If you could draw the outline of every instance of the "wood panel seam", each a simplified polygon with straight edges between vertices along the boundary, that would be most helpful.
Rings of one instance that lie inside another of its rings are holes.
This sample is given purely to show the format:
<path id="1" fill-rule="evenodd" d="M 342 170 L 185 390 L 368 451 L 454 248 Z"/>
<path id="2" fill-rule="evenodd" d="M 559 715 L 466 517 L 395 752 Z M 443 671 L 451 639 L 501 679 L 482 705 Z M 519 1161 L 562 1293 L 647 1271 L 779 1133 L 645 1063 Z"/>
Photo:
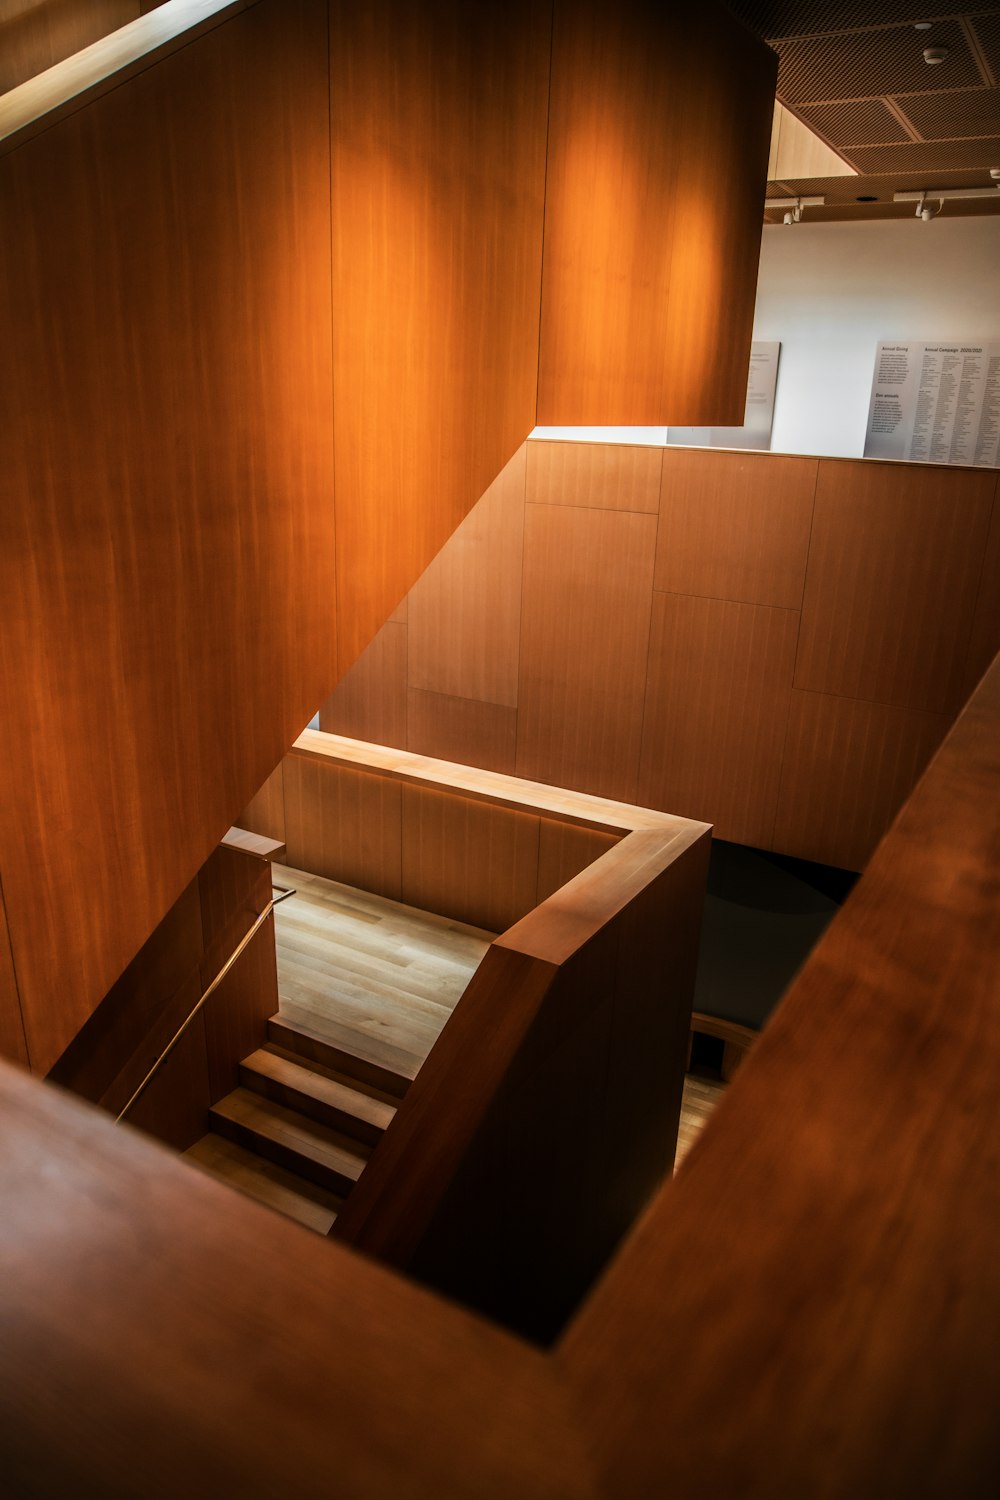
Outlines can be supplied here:
<path id="1" fill-rule="evenodd" d="M 329 232 L 327 266 L 328 273 L 330 320 L 330 418 L 331 424 L 330 445 L 332 455 L 336 454 L 336 424 L 337 402 L 334 288 L 334 189 L 333 176 L 334 164 L 333 141 L 333 30 L 330 0 L 327 0 L 326 12 L 327 26 L 327 129 L 326 137 L 328 172 L 329 209 L 328 220 Z M 332 490 L 330 501 L 333 523 L 332 594 L 332 617 L 334 632 L 332 647 L 332 665 L 337 681 L 342 677 L 339 669 L 341 633 L 340 610 L 340 583 L 337 562 L 337 538 L 338 534 L 336 462 L 334 457 L 331 467 L 330 481 Z M 314 707 L 316 712 L 323 706 L 322 702 Z"/>
<path id="2" fill-rule="evenodd" d="M 646 651 L 646 663 L 643 681 L 642 704 L 640 718 L 640 728 L 637 744 L 637 760 L 635 776 L 636 800 L 641 794 L 641 784 L 644 747 L 645 743 L 647 710 L 650 696 L 650 668 L 653 622 L 653 596 L 655 592 L 655 565 L 659 552 L 659 532 L 662 516 L 664 461 L 665 447 L 661 450 L 660 465 L 660 478 L 657 491 L 656 527 L 654 531 L 653 552 L 653 570 L 651 574 L 650 604 Z"/>
<path id="3" fill-rule="evenodd" d="M 541 249 L 539 272 L 539 281 L 535 397 L 535 425 L 538 426 L 538 402 L 541 374 L 542 342 L 542 320 L 544 301 L 545 273 L 545 229 L 548 198 L 548 182 L 552 109 L 552 81 L 555 23 L 555 0 L 550 0 L 549 57 L 548 79 L 546 98 L 546 120 L 543 179 L 540 231 Z M 515 741 L 515 760 L 517 749 Z"/>
<path id="4" fill-rule="evenodd" d="M 786 772 L 786 761 L 791 714 L 791 695 L 795 690 L 794 686 L 797 664 L 806 586 L 814 524 L 820 465 L 817 459 L 815 470 L 805 559 L 803 567 L 795 648 L 792 658 L 792 668 L 788 688 L 788 698 L 781 752 L 778 761 L 778 773 L 771 830 L 770 847 L 775 845 Z"/>
<path id="5" fill-rule="evenodd" d="M 648 517 L 654 513 L 649 510 L 634 510 L 611 506 L 589 505 L 575 502 L 571 503 L 565 503 L 549 501 L 534 501 L 526 499 L 526 505 L 539 509 L 550 509 L 562 511 L 580 510 L 602 514 L 629 515 Z"/>
<path id="6" fill-rule="evenodd" d="M 0 871 L 0 910 L 3 914 L 7 945 L 10 958 L 11 974 L 14 986 L 14 996 L 17 1006 L 19 1024 L 24 1046 L 24 1053 L 30 1071 L 32 1063 L 17 974 L 17 964 L 14 949 L 14 943 L 7 914 L 4 895 L 2 871 Z"/>

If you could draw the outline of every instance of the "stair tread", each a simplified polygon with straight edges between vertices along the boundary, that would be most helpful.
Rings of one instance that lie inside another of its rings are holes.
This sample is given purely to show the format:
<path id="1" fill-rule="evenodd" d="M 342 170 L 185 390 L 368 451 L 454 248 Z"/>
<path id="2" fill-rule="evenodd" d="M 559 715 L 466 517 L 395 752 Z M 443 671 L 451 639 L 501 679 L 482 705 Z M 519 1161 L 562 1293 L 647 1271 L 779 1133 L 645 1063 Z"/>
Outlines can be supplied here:
<path id="1" fill-rule="evenodd" d="M 361 1082 L 331 1075 L 333 1070 L 316 1071 L 305 1059 L 294 1059 L 277 1048 L 268 1046 L 253 1053 L 242 1062 L 241 1068 L 296 1092 L 307 1095 L 318 1103 L 351 1115 L 381 1130 L 385 1130 L 395 1114 L 395 1108 L 370 1094 Z"/>
<path id="2" fill-rule="evenodd" d="M 395 1113 L 401 1102 L 399 1095 L 389 1093 L 365 1079 L 354 1076 L 347 1069 L 334 1067 L 317 1059 L 295 1051 L 281 1042 L 273 1040 L 267 1042 L 261 1050 L 353 1090 L 364 1093 L 366 1097 L 385 1105 Z"/>
<path id="3" fill-rule="evenodd" d="M 238 1088 L 214 1105 L 210 1112 L 211 1117 L 230 1122 L 255 1135 L 261 1137 L 353 1182 L 359 1178 L 366 1164 L 369 1151 L 363 1144 L 274 1101 L 244 1088 Z"/>
<path id="4" fill-rule="evenodd" d="M 316 1055 L 333 1071 L 349 1078 L 363 1080 L 366 1084 L 377 1081 L 377 1087 L 383 1092 L 397 1099 L 403 1096 L 418 1071 L 420 1061 L 408 1058 L 403 1064 L 397 1059 L 389 1059 L 375 1046 L 369 1047 L 363 1038 L 350 1034 L 349 1044 L 341 1045 L 319 1030 L 279 1012 L 268 1021 L 268 1034 L 273 1043 L 309 1061 Z"/>
<path id="5" fill-rule="evenodd" d="M 218 1134 L 210 1133 L 193 1144 L 184 1154 L 185 1159 L 200 1170 L 260 1203 L 321 1234 L 329 1232 L 344 1201 L 342 1197 L 289 1171 Z"/>

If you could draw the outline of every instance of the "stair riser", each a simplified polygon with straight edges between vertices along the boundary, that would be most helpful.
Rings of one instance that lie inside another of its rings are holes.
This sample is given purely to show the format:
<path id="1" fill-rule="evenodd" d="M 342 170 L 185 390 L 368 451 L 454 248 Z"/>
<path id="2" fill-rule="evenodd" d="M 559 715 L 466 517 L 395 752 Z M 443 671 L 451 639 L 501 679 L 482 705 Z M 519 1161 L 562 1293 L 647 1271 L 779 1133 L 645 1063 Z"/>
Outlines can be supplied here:
<path id="1" fill-rule="evenodd" d="M 268 1036 L 273 1043 L 307 1061 L 316 1062 L 365 1085 L 379 1090 L 401 1100 L 408 1088 L 410 1080 L 381 1067 L 358 1058 L 316 1038 L 307 1036 L 278 1019 L 270 1019 L 268 1023 Z"/>
<path id="2" fill-rule="evenodd" d="M 210 1115 L 212 1129 L 219 1134 L 243 1146 L 247 1149 L 345 1198 L 356 1183 L 353 1178 L 309 1157 L 283 1142 L 275 1141 L 239 1123 L 212 1111 Z"/>
<path id="3" fill-rule="evenodd" d="M 360 1143 L 373 1146 L 380 1140 L 383 1132 L 375 1125 L 317 1099 L 306 1093 L 265 1077 L 241 1064 L 240 1079 L 243 1086 L 309 1118 L 349 1136 Z"/>

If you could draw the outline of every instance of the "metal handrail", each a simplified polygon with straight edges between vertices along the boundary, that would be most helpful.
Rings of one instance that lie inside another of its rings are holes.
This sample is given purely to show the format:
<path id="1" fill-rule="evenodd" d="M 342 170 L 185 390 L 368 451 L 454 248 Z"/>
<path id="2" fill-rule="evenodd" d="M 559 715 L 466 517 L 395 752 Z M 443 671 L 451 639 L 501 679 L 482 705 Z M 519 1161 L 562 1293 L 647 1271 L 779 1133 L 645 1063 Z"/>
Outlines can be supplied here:
<path id="1" fill-rule="evenodd" d="M 116 1122 L 121 1122 L 143 1093 L 209 999 L 238 960 L 256 933 L 277 905 L 298 893 L 293 889 L 272 884 L 272 892 L 276 892 L 255 919 L 253 923 L 207 987 L 187 1017 L 161 1052 L 116 1118 Z"/>

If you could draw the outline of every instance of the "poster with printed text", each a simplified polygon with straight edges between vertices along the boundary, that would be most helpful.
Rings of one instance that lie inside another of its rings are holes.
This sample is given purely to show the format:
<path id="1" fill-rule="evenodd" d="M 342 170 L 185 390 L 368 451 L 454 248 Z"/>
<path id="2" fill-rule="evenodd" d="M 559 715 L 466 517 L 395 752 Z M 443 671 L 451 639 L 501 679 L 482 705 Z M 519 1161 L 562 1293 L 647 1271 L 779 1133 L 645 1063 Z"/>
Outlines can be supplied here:
<path id="1" fill-rule="evenodd" d="M 877 350 L 863 456 L 1000 468 L 1000 343 L 978 343 L 971 341 L 881 341 Z"/>

